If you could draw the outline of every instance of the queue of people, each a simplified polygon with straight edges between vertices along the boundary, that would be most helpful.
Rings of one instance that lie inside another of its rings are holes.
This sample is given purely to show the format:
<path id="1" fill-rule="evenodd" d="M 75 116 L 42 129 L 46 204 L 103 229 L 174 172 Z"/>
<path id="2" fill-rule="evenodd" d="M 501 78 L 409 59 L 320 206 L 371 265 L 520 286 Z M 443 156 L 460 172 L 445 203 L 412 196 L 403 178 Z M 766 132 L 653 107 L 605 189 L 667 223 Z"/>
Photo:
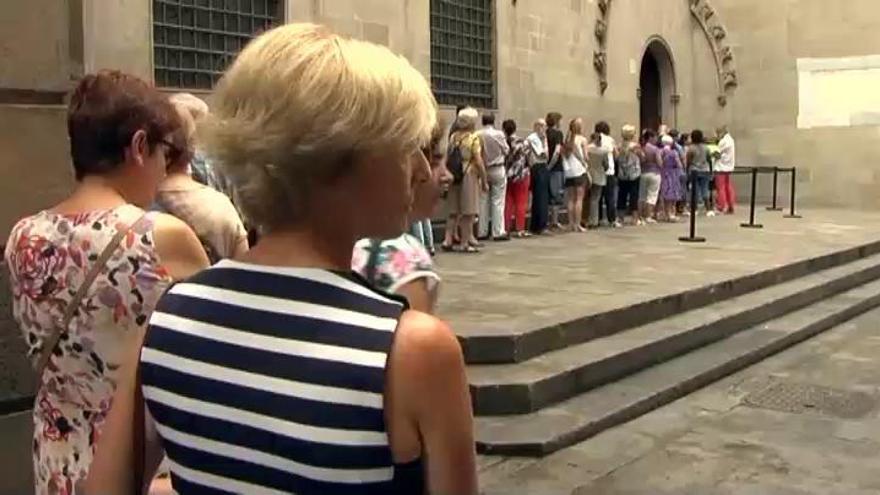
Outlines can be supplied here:
<path id="1" fill-rule="evenodd" d="M 545 119 L 537 119 L 525 137 L 518 135 L 516 121 L 504 120 L 501 131 L 495 130 L 495 114 L 482 115 L 484 129 L 477 130 L 475 124 L 479 116 L 475 108 L 460 108 L 450 139 L 448 151 L 455 168 L 462 172 L 456 177 L 447 200 L 448 217 L 442 250 L 449 252 L 478 253 L 486 240 L 505 241 L 511 238 L 567 232 L 581 232 L 602 227 L 619 228 L 624 226 L 678 221 L 680 216 L 688 214 L 689 188 L 695 188 L 698 207 L 708 216 L 733 213 L 736 199 L 731 173 L 735 166 L 735 142 L 724 126 L 718 128 L 712 141 L 708 141 L 702 130 L 697 129 L 686 135 L 662 125 L 658 131 L 646 129 L 637 137 L 634 125 L 623 125 L 619 142 L 613 138 L 609 124 L 604 121 L 597 122 L 589 136 L 585 134 L 583 118 L 571 118 L 565 133 L 560 129 L 562 117 L 558 112 L 550 112 Z M 567 211 L 565 226 L 562 221 L 561 206 Z M 479 225 L 475 236 L 472 225 Z M 530 218 L 526 229 L 527 212 Z"/>
<path id="2" fill-rule="evenodd" d="M 68 133 L 76 186 L 66 199 L 15 224 L 5 251 L 16 317 L 40 382 L 33 411 L 35 494 L 176 492 L 419 493 L 477 494 L 472 408 L 460 345 L 448 325 L 433 315 L 440 280 L 431 263 L 430 220 L 444 196 L 448 215 L 442 250 L 476 254 L 485 241 L 675 219 L 683 196 L 682 171 L 694 170 L 700 204 L 732 214 L 735 195 L 729 175 L 735 165 L 734 140 L 721 128 L 716 153 L 699 130 L 676 142 L 672 130 L 661 135 L 624 125 L 618 145 L 607 122 L 598 122 L 589 136 L 580 117 L 563 126 L 562 115 L 552 111 L 521 138 L 512 119 L 497 128 L 495 116 L 462 107 L 447 137 L 427 80 L 404 59 L 377 45 L 338 36 L 322 26 L 293 23 L 267 31 L 248 44 L 218 83 L 211 108 L 190 94 L 168 97 L 144 81 L 115 70 L 85 76 L 74 89 L 68 108 Z M 171 477 L 154 480 L 161 462 Z M 249 244 L 245 224 L 261 236 Z M 708 186 L 713 180 L 718 192 L 713 206 Z"/>

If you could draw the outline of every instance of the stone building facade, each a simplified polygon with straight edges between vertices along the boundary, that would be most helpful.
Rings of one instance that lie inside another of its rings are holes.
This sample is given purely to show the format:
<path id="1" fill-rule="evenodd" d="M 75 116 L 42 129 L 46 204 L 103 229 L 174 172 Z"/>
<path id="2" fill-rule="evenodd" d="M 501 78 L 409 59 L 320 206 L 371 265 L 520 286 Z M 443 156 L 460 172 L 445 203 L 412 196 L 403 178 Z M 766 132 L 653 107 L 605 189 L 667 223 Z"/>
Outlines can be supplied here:
<path id="1" fill-rule="evenodd" d="M 16 218 L 53 202 L 69 188 L 71 180 L 64 126 L 64 95 L 82 73 L 112 66 L 152 79 L 157 76 L 158 9 L 162 4 L 227 9 L 277 4 L 277 22 L 312 21 L 329 25 L 339 32 L 384 44 L 405 56 L 429 78 L 438 67 L 432 59 L 432 33 L 440 37 L 434 11 L 450 5 L 486 7 L 491 10 L 491 28 L 485 41 L 491 55 L 482 61 L 492 80 L 491 105 L 501 118 L 515 118 L 522 128 L 551 109 L 561 111 L 566 117 L 583 116 L 588 124 L 606 118 L 615 128 L 625 123 L 650 123 L 654 117 L 643 115 L 644 106 L 660 120 L 680 129 L 709 129 L 726 122 L 737 139 L 740 164 L 795 165 L 801 168 L 800 189 L 804 203 L 864 208 L 880 206 L 880 160 L 875 159 L 880 105 L 837 118 L 832 125 L 822 125 L 822 114 L 805 120 L 804 113 L 834 112 L 821 107 L 828 94 L 851 93 L 847 75 L 863 75 L 863 88 L 876 76 L 880 46 L 880 11 L 873 0 L 595 0 L 67 0 L 8 2 L 0 12 L 0 175 L 0 242 Z M 805 85 L 815 86 L 809 74 L 839 74 L 840 78 L 822 79 L 823 93 L 805 94 Z M 471 9 L 458 12 L 466 18 Z"/>

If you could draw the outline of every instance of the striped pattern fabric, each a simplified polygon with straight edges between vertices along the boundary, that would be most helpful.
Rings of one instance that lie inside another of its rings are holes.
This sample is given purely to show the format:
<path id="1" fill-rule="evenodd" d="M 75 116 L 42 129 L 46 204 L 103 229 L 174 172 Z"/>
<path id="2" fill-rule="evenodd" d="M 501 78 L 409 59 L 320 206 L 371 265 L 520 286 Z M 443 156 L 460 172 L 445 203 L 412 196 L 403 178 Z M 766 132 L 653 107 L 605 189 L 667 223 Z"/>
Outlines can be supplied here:
<path id="1" fill-rule="evenodd" d="M 168 291 L 153 314 L 141 357 L 142 388 L 148 410 L 156 422 L 169 462 L 174 489 L 179 493 L 334 494 L 392 493 L 395 471 L 384 421 L 383 400 L 385 365 L 404 304 L 370 290 L 352 278 L 326 270 L 267 267 L 226 260 Z"/>

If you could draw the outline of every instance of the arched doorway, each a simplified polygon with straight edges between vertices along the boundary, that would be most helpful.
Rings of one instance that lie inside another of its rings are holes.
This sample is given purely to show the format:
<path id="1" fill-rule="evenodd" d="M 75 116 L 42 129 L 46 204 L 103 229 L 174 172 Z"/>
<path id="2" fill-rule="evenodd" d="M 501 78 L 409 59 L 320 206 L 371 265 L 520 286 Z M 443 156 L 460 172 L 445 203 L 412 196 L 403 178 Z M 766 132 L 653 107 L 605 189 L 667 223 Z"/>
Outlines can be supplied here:
<path id="1" fill-rule="evenodd" d="M 673 97 L 675 93 L 675 78 L 674 65 L 671 53 L 666 43 L 659 37 L 650 38 L 643 54 L 641 64 L 639 89 L 640 105 L 640 124 L 642 129 L 649 128 L 656 130 L 662 122 L 673 127 L 677 125 Z"/>

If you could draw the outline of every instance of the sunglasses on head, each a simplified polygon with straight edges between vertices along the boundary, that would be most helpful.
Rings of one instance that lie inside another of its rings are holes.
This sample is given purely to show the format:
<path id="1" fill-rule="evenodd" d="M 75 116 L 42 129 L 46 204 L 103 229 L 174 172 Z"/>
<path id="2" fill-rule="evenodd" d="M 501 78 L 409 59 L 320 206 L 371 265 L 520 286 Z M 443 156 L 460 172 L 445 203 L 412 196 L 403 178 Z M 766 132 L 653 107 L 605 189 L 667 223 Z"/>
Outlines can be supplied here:
<path id="1" fill-rule="evenodd" d="M 166 151 L 165 155 L 166 159 L 169 163 L 177 161 L 183 154 L 183 150 L 174 144 L 170 142 L 166 139 L 162 139 L 158 142 L 166 146 Z"/>

